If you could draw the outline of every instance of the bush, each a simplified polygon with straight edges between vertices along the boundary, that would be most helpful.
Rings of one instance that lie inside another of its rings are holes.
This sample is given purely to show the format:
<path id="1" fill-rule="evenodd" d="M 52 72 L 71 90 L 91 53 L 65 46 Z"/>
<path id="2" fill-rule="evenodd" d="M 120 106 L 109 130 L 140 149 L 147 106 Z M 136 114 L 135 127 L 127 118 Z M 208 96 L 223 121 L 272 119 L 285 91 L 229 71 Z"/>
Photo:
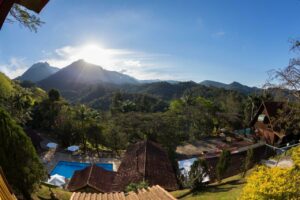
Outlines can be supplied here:
<path id="1" fill-rule="evenodd" d="M 247 172 L 250 168 L 253 161 L 253 150 L 252 148 L 247 150 L 247 154 L 244 162 L 243 169 L 242 177 L 246 177 L 245 176 Z"/>
<path id="2" fill-rule="evenodd" d="M 148 182 L 146 181 L 142 181 L 138 183 L 131 183 L 126 187 L 125 192 L 128 192 L 126 193 L 133 191 L 133 192 L 137 192 L 138 190 L 148 188 L 149 186 Z"/>
<path id="3" fill-rule="evenodd" d="M 221 154 L 217 164 L 216 169 L 216 170 L 217 179 L 220 183 L 222 179 L 222 176 L 226 171 L 229 166 L 231 153 L 227 150 L 223 150 Z"/>
<path id="4" fill-rule="evenodd" d="M 197 190 L 201 189 L 206 185 L 203 181 L 208 175 L 208 166 L 205 160 L 201 159 L 197 159 L 191 166 L 191 168 L 189 172 L 189 180 L 190 186 L 192 190 Z"/>
<path id="5" fill-rule="evenodd" d="M 299 199 L 300 195 L 300 171 L 296 168 L 291 168 L 285 169 L 277 167 L 269 168 L 265 166 L 261 166 L 247 178 L 247 183 L 242 192 L 240 199 L 243 200 L 256 200 L 267 199 L 279 200 L 286 199 Z"/>
<path id="6" fill-rule="evenodd" d="M 296 146 L 298 147 L 293 147 L 295 148 L 291 149 L 292 153 L 291 154 L 293 161 L 295 165 L 296 166 L 300 167 L 300 146 Z"/>

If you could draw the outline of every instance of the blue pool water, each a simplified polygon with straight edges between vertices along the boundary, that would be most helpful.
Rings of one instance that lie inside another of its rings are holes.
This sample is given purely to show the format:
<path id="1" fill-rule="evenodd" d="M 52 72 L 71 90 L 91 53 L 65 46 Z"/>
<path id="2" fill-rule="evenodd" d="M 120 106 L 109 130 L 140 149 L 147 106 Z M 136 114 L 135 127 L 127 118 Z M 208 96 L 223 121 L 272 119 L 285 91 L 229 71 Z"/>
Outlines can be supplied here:
<path id="1" fill-rule="evenodd" d="M 67 178 L 71 178 L 76 170 L 81 170 L 91 165 L 91 163 L 83 163 L 75 162 L 59 161 L 53 170 L 52 170 L 50 175 L 58 174 Z M 97 163 L 96 165 L 101 167 L 109 171 L 113 171 L 113 164 L 107 163 Z"/>

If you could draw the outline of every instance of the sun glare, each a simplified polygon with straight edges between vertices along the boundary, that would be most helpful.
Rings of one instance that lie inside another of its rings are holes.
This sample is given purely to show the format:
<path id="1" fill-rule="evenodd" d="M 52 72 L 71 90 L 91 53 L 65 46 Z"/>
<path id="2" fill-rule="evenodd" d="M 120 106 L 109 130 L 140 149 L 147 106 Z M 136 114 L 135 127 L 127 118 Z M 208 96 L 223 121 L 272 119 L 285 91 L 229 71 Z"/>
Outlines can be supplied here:
<path id="1" fill-rule="evenodd" d="M 113 53 L 109 51 L 110 50 L 104 48 L 99 45 L 91 44 L 87 45 L 85 45 L 78 49 L 78 51 L 76 55 L 73 55 L 77 58 L 75 59 L 83 59 L 88 62 L 95 64 L 97 64 L 103 66 L 108 66 L 112 65 L 112 61 L 114 60 L 113 55 Z"/>

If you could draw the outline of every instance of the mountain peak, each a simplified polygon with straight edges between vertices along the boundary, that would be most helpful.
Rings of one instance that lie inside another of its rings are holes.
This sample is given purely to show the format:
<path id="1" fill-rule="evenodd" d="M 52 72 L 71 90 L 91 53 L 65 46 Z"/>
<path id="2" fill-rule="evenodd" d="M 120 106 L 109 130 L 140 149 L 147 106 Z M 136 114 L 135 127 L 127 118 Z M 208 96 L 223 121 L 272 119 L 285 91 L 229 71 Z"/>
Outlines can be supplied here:
<path id="1" fill-rule="evenodd" d="M 98 68 L 103 69 L 101 66 L 94 64 L 88 62 L 83 59 L 78 59 L 80 60 L 75 61 L 66 67 L 66 68 L 68 67 L 72 67 L 87 68 L 91 68 L 95 67 Z"/>
<path id="2" fill-rule="evenodd" d="M 258 90 L 258 88 L 252 87 L 247 86 L 235 81 L 231 82 L 233 83 L 227 84 L 223 83 L 209 80 L 204 80 L 206 81 L 203 81 L 199 84 L 209 87 L 223 88 L 229 90 L 233 90 L 238 91 L 245 94 L 248 94 Z"/>
<path id="3" fill-rule="evenodd" d="M 102 68 L 101 66 L 89 63 L 82 59 L 81 59 L 72 63 L 58 72 L 47 78 L 38 83 L 45 89 L 53 88 L 62 89 L 62 88 L 72 90 L 76 89 L 76 86 L 81 85 L 89 85 L 105 83 L 120 84 L 135 84 L 140 83 L 136 79 L 127 75 L 114 71 L 109 71 Z"/>
<path id="4" fill-rule="evenodd" d="M 59 68 L 53 67 L 47 62 L 39 62 L 34 64 L 29 68 L 19 77 L 17 79 L 22 81 L 26 80 L 34 82 L 37 82 L 48 77 L 49 76 L 59 71 Z"/>

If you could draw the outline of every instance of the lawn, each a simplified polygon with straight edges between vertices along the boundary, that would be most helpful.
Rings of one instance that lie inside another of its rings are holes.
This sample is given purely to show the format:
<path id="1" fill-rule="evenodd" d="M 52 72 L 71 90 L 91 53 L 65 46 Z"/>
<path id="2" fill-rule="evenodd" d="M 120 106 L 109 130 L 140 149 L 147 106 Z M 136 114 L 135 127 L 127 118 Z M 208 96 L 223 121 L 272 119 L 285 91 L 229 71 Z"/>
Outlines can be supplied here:
<path id="1" fill-rule="evenodd" d="M 241 175 L 238 175 L 224 179 L 223 180 L 220 184 L 212 184 L 207 187 L 204 191 L 194 192 L 192 192 L 188 189 L 180 190 L 172 192 L 171 193 L 173 196 L 179 199 L 190 200 L 214 200 L 218 199 L 219 200 L 233 200 L 238 199 L 238 198 L 245 183 L 245 179 L 241 178 Z"/>
<path id="2" fill-rule="evenodd" d="M 33 194 L 32 195 L 33 200 L 51 200 L 50 191 L 48 186 L 44 184 L 41 184 L 40 188 Z M 55 188 L 50 186 L 50 187 L 56 196 L 57 199 L 62 200 L 69 200 L 71 196 L 72 193 L 59 188 Z"/>

